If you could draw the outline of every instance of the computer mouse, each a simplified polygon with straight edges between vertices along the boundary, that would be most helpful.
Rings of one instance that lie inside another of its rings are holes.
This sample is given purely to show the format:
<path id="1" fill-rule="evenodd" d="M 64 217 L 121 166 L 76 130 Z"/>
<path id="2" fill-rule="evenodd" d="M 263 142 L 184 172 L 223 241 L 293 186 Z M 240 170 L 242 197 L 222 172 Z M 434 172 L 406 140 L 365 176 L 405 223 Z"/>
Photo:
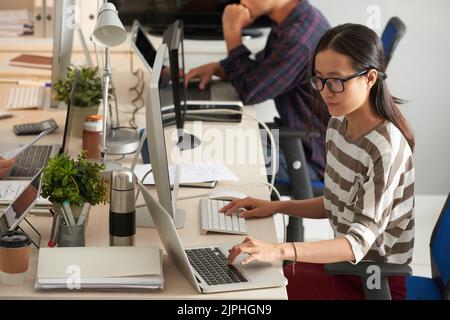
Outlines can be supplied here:
<path id="1" fill-rule="evenodd" d="M 221 190 L 213 191 L 211 192 L 208 197 L 209 199 L 220 200 L 224 200 L 231 201 L 237 199 L 242 199 L 247 197 L 248 195 L 242 192 L 230 189 L 219 189 Z"/>

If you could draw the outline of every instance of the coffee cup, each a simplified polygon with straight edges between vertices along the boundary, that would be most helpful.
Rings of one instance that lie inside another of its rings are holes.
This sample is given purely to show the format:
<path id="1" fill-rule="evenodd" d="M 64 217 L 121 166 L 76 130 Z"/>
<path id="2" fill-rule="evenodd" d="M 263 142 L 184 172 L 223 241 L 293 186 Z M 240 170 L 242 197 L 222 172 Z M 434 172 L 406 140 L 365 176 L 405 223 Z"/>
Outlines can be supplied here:
<path id="1" fill-rule="evenodd" d="M 29 258 L 29 247 L 31 240 L 28 235 L 20 231 L 8 231 L 0 234 L 0 280 L 2 284 L 11 286 L 20 285 L 25 282 L 28 268 Z"/>

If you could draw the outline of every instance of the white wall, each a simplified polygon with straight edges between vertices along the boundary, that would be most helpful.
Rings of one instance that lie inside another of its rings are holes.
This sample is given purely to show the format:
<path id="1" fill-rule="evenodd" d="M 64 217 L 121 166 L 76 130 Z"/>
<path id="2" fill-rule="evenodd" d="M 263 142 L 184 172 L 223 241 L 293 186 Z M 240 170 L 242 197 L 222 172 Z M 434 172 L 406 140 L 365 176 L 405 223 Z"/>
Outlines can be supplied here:
<path id="1" fill-rule="evenodd" d="M 381 29 L 375 30 L 380 35 L 389 18 L 396 15 L 403 20 L 407 28 L 406 34 L 399 44 L 389 65 L 387 71 L 390 89 L 393 94 L 410 102 L 401 107 L 404 114 L 410 122 L 416 137 L 415 161 L 416 167 L 416 194 L 447 194 L 450 190 L 450 53 L 450 20 L 447 16 L 450 12 L 450 0 L 434 0 L 430 1 L 416 0 L 310 0 L 311 4 L 320 9 L 333 26 L 341 23 L 352 22 L 365 24 L 369 21 L 371 16 L 366 11 L 369 6 L 375 5 L 380 7 Z"/>

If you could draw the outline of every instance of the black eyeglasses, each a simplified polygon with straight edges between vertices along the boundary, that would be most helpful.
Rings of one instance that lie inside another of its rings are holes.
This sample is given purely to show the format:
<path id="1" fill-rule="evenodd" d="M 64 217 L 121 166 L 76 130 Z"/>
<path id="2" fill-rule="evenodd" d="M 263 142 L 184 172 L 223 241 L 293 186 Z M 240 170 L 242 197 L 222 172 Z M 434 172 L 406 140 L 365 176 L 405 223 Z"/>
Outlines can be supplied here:
<path id="1" fill-rule="evenodd" d="M 367 73 L 370 70 L 364 70 L 349 76 L 345 78 L 338 78 L 334 77 L 326 78 L 321 78 L 315 75 L 311 76 L 310 78 L 310 82 L 313 89 L 318 91 L 322 91 L 324 88 L 325 84 L 326 84 L 329 90 L 334 93 L 340 93 L 344 91 L 344 84 L 345 82 L 357 77 L 361 76 Z"/>

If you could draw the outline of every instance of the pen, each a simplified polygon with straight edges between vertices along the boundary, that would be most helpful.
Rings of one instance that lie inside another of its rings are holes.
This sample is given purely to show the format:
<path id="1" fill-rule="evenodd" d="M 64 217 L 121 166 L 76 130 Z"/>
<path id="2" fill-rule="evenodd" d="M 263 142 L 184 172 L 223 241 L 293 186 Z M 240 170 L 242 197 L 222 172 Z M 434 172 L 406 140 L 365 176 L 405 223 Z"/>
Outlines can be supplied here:
<path id="1" fill-rule="evenodd" d="M 73 214 L 70 208 L 69 202 L 70 201 L 66 200 L 64 201 L 63 202 L 63 208 L 67 216 L 69 223 L 69 225 L 73 225 L 72 226 L 76 225 Z"/>
<path id="2" fill-rule="evenodd" d="M 54 208 L 49 207 L 49 210 L 52 216 L 53 217 L 54 217 L 56 213 L 55 212 L 53 209 Z"/>
<path id="3" fill-rule="evenodd" d="M 67 216 L 66 217 L 65 212 L 63 208 L 61 206 L 61 210 L 60 215 L 62 216 L 63 220 L 63 222 L 67 225 L 69 225 L 69 222 Z M 52 211 L 53 216 L 54 216 L 58 213 L 55 213 L 53 209 L 49 209 Z"/>
<path id="4" fill-rule="evenodd" d="M 60 214 L 55 214 L 53 218 L 53 222 L 51 231 L 50 240 L 48 241 L 48 245 L 49 247 L 53 247 L 56 245 L 58 236 L 59 234 L 59 227 L 61 216 Z"/>
<path id="5" fill-rule="evenodd" d="M 84 222 L 90 207 L 91 206 L 90 203 L 86 202 L 83 207 L 82 211 L 78 219 L 77 225 L 82 225 Z"/>

